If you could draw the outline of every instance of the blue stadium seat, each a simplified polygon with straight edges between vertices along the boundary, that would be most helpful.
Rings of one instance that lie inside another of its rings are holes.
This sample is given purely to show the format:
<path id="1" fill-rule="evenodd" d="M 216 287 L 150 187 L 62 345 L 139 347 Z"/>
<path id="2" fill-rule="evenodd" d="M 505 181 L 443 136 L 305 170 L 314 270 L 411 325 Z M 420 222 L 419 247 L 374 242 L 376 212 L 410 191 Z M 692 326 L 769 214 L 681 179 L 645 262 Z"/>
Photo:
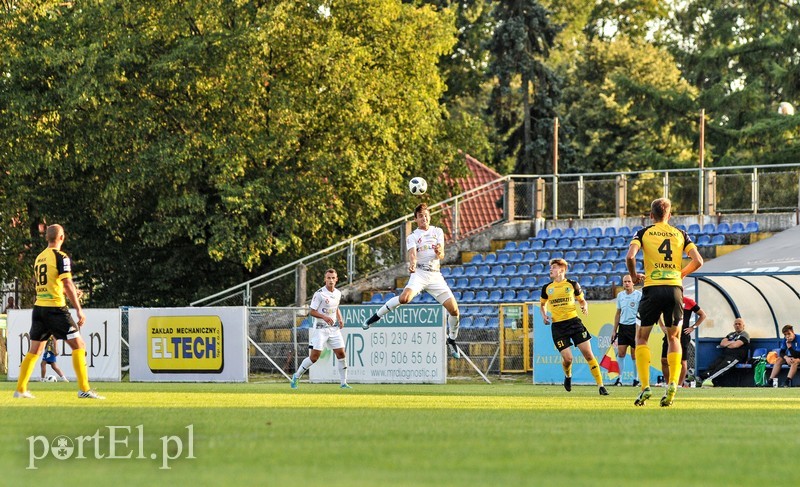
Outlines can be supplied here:
<path id="1" fill-rule="evenodd" d="M 547 251 L 540 251 L 537 255 L 537 262 L 549 262 L 550 258 L 550 253 Z"/>
<path id="2" fill-rule="evenodd" d="M 469 265 L 478 265 L 483 263 L 483 255 L 481 254 L 475 254 L 472 258 L 468 264 Z"/>
<path id="3" fill-rule="evenodd" d="M 616 227 L 606 227 L 603 233 L 603 236 L 612 238 L 617 236 L 617 234 Z"/>
<path id="4" fill-rule="evenodd" d="M 487 276 L 489 275 L 491 271 L 491 267 L 488 265 L 483 264 L 483 265 L 478 266 L 476 275 L 479 276 Z"/>
<path id="5" fill-rule="evenodd" d="M 480 316 L 473 319 L 472 328 L 476 329 L 480 328 L 484 328 L 486 325 L 487 319 L 484 317 Z"/>
<path id="6" fill-rule="evenodd" d="M 536 264 L 531 266 L 531 274 L 537 275 L 545 272 L 545 265 L 542 263 L 538 263 Z"/>
<path id="7" fill-rule="evenodd" d="M 490 253 L 484 256 L 484 264 L 494 264 L 497 260 L 497 255 L 494 253 Z"/>
<path id="8" fill-rule="evenodd" d="M 620 254 L 616 249 L 606 250 L 605 256 L 603 260 L 610 263 L 613 261 L 618 260 L 621 258 Z"/>
<path id="9" fill-rule="evenodd" d="M 605 259 L 605 251 L 601 250 L 596 250 L 591 253 L 590 261 L 594 261 L 597 262 L 601 261 Z"/>
<path id="10" fill-rule="evenodd" d="M 431 304 L 437 301 L 429 294 L 430 293 L 424 292 L 420 294 L 420 299 L 419 303 L 422 304 Z"/>
<path id="11" fill-rule="evenodd" d="M 559 250 L 555 250 L 557 251 L 553 251 L 550 256 L 550 259 L 563 259 L 564 255 L 564 252 Z"/>
<path id="12" fill-rule="evenodd" d="M 558 240 L 554 239 L 549 239 L 544 242 L 544 249 L 547 250 L 554 250 L 556 249 L 558 244 Z"/>
<path id="13" fill-rule="evenodd" d="M 591 258 L 591 252 L 587 250 L 582 250 L 584 251 L 579 251 L 576 260 L 580 262 L 585 262 L 590 260 Z"/>
<path id="14" fill-rule="evenodd" d="M 615 264 L 613 268 L 612 272 L 616 274 L 624 274 L 628 272 L 627 270 L 627 266 L 625 261 L 620 261 Z"/>
<path id="15" fill-rule="evenodd" d="M 584 275 L 578 281 L 581 287 L 585 288 L 586 287 L 591 287 L 593 278 L 589 275 Z"/>
<path id="16" fill-rule="evenodd" d="M 495 277 L 499 277 L 503 274 L 504 266 L 500 264 L 496 264 L 491 267 L 491 270 L 490 275 Z"/>
<path id="17" fill-rule="evenodd" d="M 725 244 L 725 234 L 718 234 L 713 236 L 711 241 L 711 245 L 716 246 Z"/>
<path id="18" fill-rule="evenodd" d="M 464 277 L 473 277 L 477 275 L 477 267 L 473 266 L 469 266 L 471 267 L 466 267 L 464 271 Z"/>
<path id="19" fill-rule="evenodd" d="M 748 222 L 745 228 L 745 233 L 755 233 L 759 232 L 759 223 L 756 221 L 751 221 L 753 222 Z"/>
<path id="20" fill-rule="evenodd" d="M 483 279 L 479 277 L 474 277 L 469 279 L 469 283 L 468 288 L 475 289 L 479 289 L 483 287 Z"/>
<path id="21" fill-rule="evenodd" d="M 520 276 L 524 276 L 522 277 L 529 275 L 531 271 L 530 270 L 531 266 L 528 264 L 522 264 L 517 266 L 517 275 Z"/>
<path id="22" fill-rule="evenodd" d="M 687 231 L 687 229 L 685 225 L 681 224 L 673 225 L 676 226 L 674 227 L 685 232 Z"/>
<path id="23" fill-rule="evenodd" d="M 571 248 L 571 240 L 568 238 L 563 238 L 558 241 L 557 248 L 562 250 L 566 250 Z"/>
<path id="24" fill-rule="evenodd" d="M 499 318 L 489 318 L 483 328 L 486 329 L 499 329 Z"/>
<path id="25" fill-rule="evenodd" d="M 462 302 L 465 303 L 470 303 L 475 301 L 475 292 L 473 291 L 467 290 L 462 293 L 462 294 L 461 298 L 457 300 L 460 304 Z"/>
<path id="26" fill-rule="evenodd" d="M 480 309 L 480 315 L 489 317 L 490 316 L 497 316 L 499 311 L 497 307 L 489 305 L 490 306 L 482 306 Z"/>
<path id="27" fill-rule="evenodd" d="M 744 223 L 742 222 L 734 222 L 731 227 L 731 233 L 737 234 L 741 234 L 746 233 L 746 228 Z"/>
<path id="28" fill-rule="evenodd" d="M 593 237 L 592 237 L 585 239 L 585 241 L 584 248 L 589 249 L 593 249 L 598 247 L 598 239 Z"/>
<path id="29" fill-rule="evenodd" d="M 603 237 L 598 240 L 598 248 L 602 248 L 606 249 L 612 247 L 612 239 L 609 237 Z"/>
<path id="30" fill-rule="evenodd" d="M 517 242 L 515 241 L 510 241 L 508 242 L 507 242 L 503 249 L 504 251 L 508 252 L 512 252 L 517 250 Z"/>
<path id="31" fill-rule="evenodd" d="M 703 234 L 709 235 L 713 235 L 717 233 L 716 226 L 715 224 L 711 223 L 707 223 L 703 225 L 701 232 Z"/>
<path id="32" fill-rule="evenodd" d="M 642 225 L 636 225 L 632 227 L 631 228 L 631 235 L 635 235 L 637 232 L 643 228 Z"/>
<path id="33" fill-rule="evenodd" d="M 528 252 L 526 252 L 523 256 L 523 262 L 532 263 L 536 261 L 537 253 L 532 251 Z"/>
<path id="34" fill-rule="evenodd" d="M 513 290 L 505 290 L 501 298 L 501 302 L 514 302 L 516 298 L 516 292 Z"/>
<path id="35" fill-rule="evenodd" d="M 696 244 L 699 247 L 709 246 L 711 243 L 711 236 L 710 236 L 706 234 L 702 234 L 697 237 Z"/>
<path id="36" fill-rule="evenodd" d="M 497 257 L 495 264 L 505 264 L 509 262 L 510 260 L 510 254 L 506 253 L 502 253 L 497 256 Z"/>
<path id="37" fill-rule="evenodd" d="M 515 252 L 511 254 L 509 259 L 509 263 L 517 264 L 522 262 L 523 260 L 523 254 L 520 252 Z"/>
<path id="38" fill-rule="evenodd" d="M 461 300 L 462 295 L 461 291 L 454 291 L 453 294 L 457 302 L 460 302 Z"/>
<path id="39" fill-rule="evenodd" d="M 459 266 L 460 267 L 454 267 L 451 271 L 450 276 L 444 276 L 447 277 L 451 277 L 456 278 L 461 277 L 465 275 L 465 270 L 464 268 Z"/>
<path id="40" fill-rule="evenodd" d="M 603 229 L 600 227 L 592 227 L 590 231 L 590 237 L 601 238 L 603 235 Z"/>
<path id="41" fill-rule="evenodd" d="M 571 244 L 571 248 L 578 250 L 583 249 L 585 246 L 585 240 L 582 238 L 576 238 L 574 239 L 573 239 Z"/>
<path id="42" fill-rule="evenodd" d="M 540 288 L 551 282 L 549 275 L 547 276 L 541 276 L 537 278 L 537 280 L 536 287 Z"/>
<path id="43" fill-rule="evenodd" d="M 591 262 L 587 264 L 585 271 L 588 274 L 597 274 L 599 271 L 599 264 L 596 262 Z"/>
<path id="44" fill-rule="evenodd" d="M 459 321 L 459 328 L 468 329 L 473 328 L 473 318 L 470 316 L 462 316 Z"/>
<path id="45" fill-rule="evenodd" d="M 701 229 L 699 224 L 693 223 L 694 224 L 690 224 L 687 228 L 687 233 L 690 235 L 698 235 L 701 233 Z"/>
<path id="46" fill-rule="evenodd" d="M 607 286 L 608 284 L 607 280 L 607 276 L 603 275 L 598 275 L 600 276 L 595 276 L 595 277 L 592 282 L 592 286 L 595 287 Z"/>
<path id="47" fill-rule="evenodd" d="M 563 233 L 562 229 L 560 228 L 554 228 L 549 231 L 549 239 L 557 239 L 562 237 Z"/>
<path id="48" fill-rule="evenodd" d="M 488 302 L 495 303 L 501 302 L 500 301 L 502 297 L 502 291 L 498 290 L 494 290 L 492 291 L 491 291 L 488 298 Z"/>
<path id="49" fill-rule="evenodd" d="M 508 264 L 504 266 L 503 273 L 502 275 L 505 276 L 509 277 L 513 276 L 517 274 L 517 266 L 513 264 Z"/>
<path id="50" fill-rule="evenodd" d="M 549 232 L 548 230 L 543 228 L 538 231 L 536 235 L 536 239 L 544 240 L 545 239 L 549 238 Z"/>
<path id="51" fill-rule="evenodd" d="M 369 301 L 370 304 L 383 304 L 384 302 L 383 297 L 381 293 L 374 293 Z"/>
<path id="52" fill-rule="evenodd" d="M 575 229 L 571 228 L 565 228 L 562 234 L 562 238 L 574 238 L 576 235 Z"/>
<path id="53" fill-rule="evenodd" d="M 536 287 L 536 277 L 532 276 L 529 276 L 524 279 L 522 287 L 532 289 Z"/>
<path id="54" fill-rule="evenodd" d="M 397 295 L 396 293 L 389 291 L 384 294 L 383 297 L 384 302 L 387 301 L 392 298 L 396 297 Z"/>
<path id="55" fill-rule="evenodd" d="M 523 278 L 521 277 L 514 277 L 510 279 L 508 287 L 516 289 L 519 289 L 523 287 Z"/>
<path id="56" fill-rule="evenodd" d="M 453 270 L 453 268 L 445 266 L 441 268 L 441 272 L 442 276 L 446 278 L 450 276 Z M 464 272 L 463 269 L 463 268 L 458 267 L 461 269 L 462 269 L 462 273 Z"/>
<path id="57" fill-rule="evenodd" d="M 494 277 L 487 277 L 483 279 L 483 283 L 482 287 L 487 290 L 490 290 L 497 287 L 496 281 L 498 280 Z"/>
<path id="58" fill-rule="evenodd" d="M 564 259 L 568 261 L 567 262 L 571 263 L 576 260 L 577 256 L 577 251 L 573 250 L 572 250 L 565 252 Z"/>
<path id="59" fill-rule="evenodd" d="M 606 260 L 600 265 L 599 272 L 601 274 L 609 274 L 613 272 L 613 265 L 611 261 Z"/>
<path id="60" fill-rule="evenodd" d="M 568 272 L 571 274 L 581 274 L 585 272 L 585 268 L 586 266 L 584 262 L 578 262 L 572 266 L 569 270 Z"/>
<path id="61" fill-rule="evenodd" d="M 627 238 L 631 236 L 631 231 L 629 227 L 627 226 L 622 226 L 617 229 L 617 236 Z"/>
<path id="62" fill-rule="evenodd" d="M 488 302 L 489 293 L 485 290 L 479 290 L 475 296 L 475 297 L 474 301 L 480 303 L 484 303 Z"/>
<path id="63" fill-rule="evenodd" d="M 718 224 L 717 229 L 717 233 L 720 234 L 726 234 L 731 233 L 731 227 L 729 223 L 725 222 L 722 222 Z"/>
<path id="64" fill-rule="evenodd" d="M 608 284 L 611 285 L 618 286 L 616 287 L 622 286 L 622 277 L 619 275 L 613 275 L 608 278 Z"/>
<path id="65" fill-rule="evenodd" d="M 544 246 L 543 240 L 537 240 L 531 242 L 531 246 L 530 249 L 534 251 L 541 250 L 545 247 Z"/>
<path id="66" fill-rule="evenodd" d="M 531 292 L 527 290 L 519 290 L 518 292 L 517 290 L 515 301 L 520 302 L 524 302 L 532 300 L 531 296 Z"/>
<path id="67" fill-rule="evenodd" d="M 313 318 L 309 316 L 302 320 L 298 328 L 302 329 L 306 329 L 310 328 L 313 321 Z"/>
<path id="68" fill-rule="evenodd" d="M 621 236 L 618 236 L 613 239 L 612 243 L 612 247 L 619 249 L 624 249 L 629 247 L 630 242 L 630 238 Z"/>
<path id="69" fill-rule="evenodd" d="M 590 235 L 589 229 L 585 227 L 581 227 L 580 229 L 579 227 L 576 233 L 576 237 L 583 238 L 588 238 Z"/>
<path id="70" fill-rule="evenodd" d="M 503 289 L 508 287 L 510 282 L 509 278 L 505 277 L 501 277 L 497 279 L 496 284 L 495 284 L 497 288 Z"/>
<path id="71" fill-rule="evenodd" d="M 531 249 L 531 242 L 527 240 L 526 240 L 519 243 L 517 249 L 520 252 L 526 252 Z"/>
<path id="72" fill-rule="evenodd" d="M 469 278 L 463 277 L 457 279 L 454 286 L 450 286 L 452 290 L 453 288 L 457 289 L 465 289 L 470 287 L 470 282 Z"/>
<path id="73" fill-rule="evenodd" d="M 478 311 L 479 311 L 479 307 L 475 306 L 459 306 L 460 314 L 463 317 L 477 315 Z"/>

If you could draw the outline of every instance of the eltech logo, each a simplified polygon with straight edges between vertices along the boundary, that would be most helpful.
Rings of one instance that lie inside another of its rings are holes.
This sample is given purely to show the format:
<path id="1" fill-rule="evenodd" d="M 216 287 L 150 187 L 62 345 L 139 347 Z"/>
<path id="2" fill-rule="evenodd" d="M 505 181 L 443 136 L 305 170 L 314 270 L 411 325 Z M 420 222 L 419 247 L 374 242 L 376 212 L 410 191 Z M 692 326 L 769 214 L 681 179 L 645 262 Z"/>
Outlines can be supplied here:
<path id="1" fill-rule="evenodd" d="M 51 439 L 41 435 L 27 437 L 29 456 L 27 469 L 38 469 L 35 463 L 50 456 L 58 460 L 87 460 L 87 452 L 96 459 L 133 459 L 137 460 L 146 459 L 156 460 L 161 459 L 160 469 L 171 469 L 169 462 L 182 458 L 186 445 L 185 459 L 195 459 L 193 439 L 194 428 L 191 424 L 186 427 L 186 438 L 176 435 L 161 436 L 161 451 L 146 454 L 144 450 L 144 426 L 105 426 L 95 431 L 94 435 L 84 435 L 73 437 L 59 435 Z"/>

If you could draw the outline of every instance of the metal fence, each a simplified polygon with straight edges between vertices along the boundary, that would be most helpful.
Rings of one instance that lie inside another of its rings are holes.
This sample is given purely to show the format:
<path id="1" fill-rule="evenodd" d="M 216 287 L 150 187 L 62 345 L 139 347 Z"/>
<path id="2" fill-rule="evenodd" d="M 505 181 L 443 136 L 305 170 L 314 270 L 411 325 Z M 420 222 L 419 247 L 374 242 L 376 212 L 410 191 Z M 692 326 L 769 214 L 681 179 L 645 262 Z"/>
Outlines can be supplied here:
<path id="1" fill-rule="evenodd" d="M 616 217 L 623 211 L 628 215 L 647 215 L 651 200 L 661 197 L 671 198 L 675 215 L 704 215 L 720 213 L 758 213 L 796 211 L 800 205 L 800 164 L 683 169 L 616 173 L 600 173 L 549 175 L 513 175 L 505 176 L 431 206 L 432 222 L 445 230 L 448 242 L 457 242 L 505 221 L 534 219 L 538 216 L 545 219 L 579 219 Z M 302 280 L 302 274 L 319 276 L 329 267 L 346 270 L 339 277 L 346 284 L 374 275 L 384 269 L 405 261 L 402 252 L 405 233 L 414 217 L 409 214 L 369 231 L 348 239 L 226 290 L 191 303 L 195 306 L 273 306 L 296 302 L 297 283 Z M 472 214 L 480 202 L 483 218 L 476 220 Z M 498 212 L 486 211 L 496 203 L 504 209 Z"/>

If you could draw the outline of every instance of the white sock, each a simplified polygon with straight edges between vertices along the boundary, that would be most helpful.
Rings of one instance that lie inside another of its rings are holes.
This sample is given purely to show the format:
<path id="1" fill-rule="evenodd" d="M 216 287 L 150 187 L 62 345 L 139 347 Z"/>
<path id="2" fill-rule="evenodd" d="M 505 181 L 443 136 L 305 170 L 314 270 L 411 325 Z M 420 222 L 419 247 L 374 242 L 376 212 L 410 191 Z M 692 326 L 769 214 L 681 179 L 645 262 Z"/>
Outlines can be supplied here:
<path id="1" fill-rule="evenodd" d="M 296 377 L 299 378 L 313 365 L 313 363 L 310 358 L 311 357 L 306 357 L 302 362 L 300 366 L 295 374 Z"/>
<path id="2" fill-rule="evenodd" d="M 637 381 L 641 380 L 639 378 L 637 366 L 636 368 L 636 362 L 634 354 L 630 354 L 632 365 L 634 372 L 635 380 Z"/>
<path id="3" fill-rule="evenodd" d="M 343 385 L 347 383 L 347 373 L 346 358 L 341 359 L 337 359 L 337 367 L 340 377 L 340 383 Z"/>
<path id="4" fill-rule="evenodd" d="M 381 318 L 396 308 L 400 305 L 400 301 L 398 296 L 395 296 L 387 301 L 384 305 L 377 310 L 376 315 Z"/>
<path id="5" fill-rule="evenodd" d="M 460 316 L 453 316 L 448 314 L 447 319 L 448 326 L 449 330 L 449 337 L 453 340 L 457 339 L 459 328 Z"/>

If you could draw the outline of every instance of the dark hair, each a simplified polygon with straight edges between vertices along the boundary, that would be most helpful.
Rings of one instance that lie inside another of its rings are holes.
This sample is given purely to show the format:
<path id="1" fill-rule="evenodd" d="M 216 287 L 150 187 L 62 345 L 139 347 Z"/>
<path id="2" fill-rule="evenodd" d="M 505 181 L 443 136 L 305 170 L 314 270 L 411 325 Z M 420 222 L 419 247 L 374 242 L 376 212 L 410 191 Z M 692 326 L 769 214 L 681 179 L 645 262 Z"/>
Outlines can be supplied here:
<path id="1" fill-rule="evenodd" d="M 790 331 L 794 332 L 793 331 L 793 329 L 792 325 L 785 325 L 782 329 L 782 334 L 784 334 Z"/>
<path id="2" fill-rule="evenodd" d="M 336 273 L 338 274 L 336 270 L 333 268 L 328 268 L 325 272 L 325 274 L 332 273 Z"/>
<path id="3" fill-rule="evenodd" d="M 653 201 L 651 205 L 651 213 L 656 221 L 663 221 L 671 209 L 671 201 L 667 198 L 660 198 Z"/>
<path id="4" fill-rule="evenodd" d="M 418 214 L 429 209 L 426 203 L 421 203 L 415 208 L 414 213 L 414 215 L 415 219 L 418 215 Z"/>

